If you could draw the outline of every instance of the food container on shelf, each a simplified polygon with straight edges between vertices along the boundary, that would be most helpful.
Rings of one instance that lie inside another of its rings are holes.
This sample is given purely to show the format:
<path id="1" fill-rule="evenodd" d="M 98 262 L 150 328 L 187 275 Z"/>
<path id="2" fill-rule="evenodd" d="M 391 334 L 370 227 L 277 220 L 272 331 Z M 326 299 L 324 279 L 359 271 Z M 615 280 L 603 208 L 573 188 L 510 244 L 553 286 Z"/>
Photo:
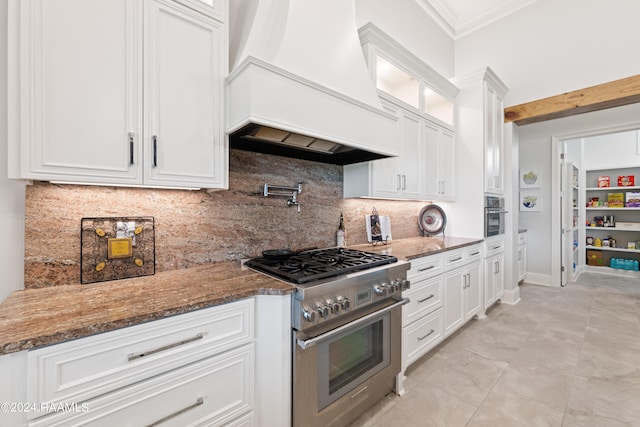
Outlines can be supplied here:
<path id="1" fill-rule="evenodd" d="M 626 207 L 640 207 L 640 192 L 627 192 L 626 195 Z"/>
<path id="2" fill-rule="evenodd" d="M 640 222 L 625 222 L 619 221 L 616 223 L 616 227 L 618 228 L 630 230 L 640 230 Z"/>
<path id="3" fill-rule="evenodd" d="M 599 188 L 610 187 L 610 177 L 608 176 L 599 176 L 598 179 L 598 186 Z"/>
<path id="4" fill-rule="evenodd" d="M 617 180 L 617 184 L 619 187 L 626 186 L 634 186 L 634 175 L 630 175 L 626 176 L 618 176 Z"/>

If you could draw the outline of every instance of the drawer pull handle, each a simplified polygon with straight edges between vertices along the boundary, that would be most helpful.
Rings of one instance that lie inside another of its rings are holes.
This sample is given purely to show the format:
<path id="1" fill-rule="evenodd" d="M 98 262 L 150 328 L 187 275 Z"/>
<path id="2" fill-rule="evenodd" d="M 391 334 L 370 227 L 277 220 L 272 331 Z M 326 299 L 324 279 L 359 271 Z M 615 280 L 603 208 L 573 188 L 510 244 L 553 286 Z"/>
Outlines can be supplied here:
<path id="1" fill-rule="evenodd" d="M 421 337 L 418 337 L 418 341 L 421 341 L 425 339 L 434 333 L 436 331 L 433 329 L 431 329 L 427 334 Z"/>
<path id="2" fill-rule="evenodd" d="M 431 295 L 423 299 L 418 300 L 417 302 L 420 303 L 424 302 L 434 297 L 434 294 L 431 294 Z"/>
<path id="3" fill-rule="evenodd" d="M 418 268 L 418 272 L 422 272 L 430 270 L 436 267 L 434 266 L 436 265 L 430 265 L 430 266 L 419 269 Z"/>
<path id="4" fill-rule="evenodd" d="M 196 407 L 201 405 L 205 402 L 204 401 L 202 397 L 199 397 L 195 403 L 188 406 L 180 410 L 166 416 L 152 423 L 147 425 L 146 427 L 151 427 L 156 426 L 170 419 L 175 417 Z"/>
<path id="5" fill-rule="evenodd" d="M 132 353 L 128 355 L 128 361 L 131 361 L 147 356 L 170 349 L 179 346 L 199 340 L 203 338 L 203 334 L 198 332 L 194 337 L 160 347 L 150 350 L 139 353 L 136 354 Z"/>
<path id="6" fill-rule="evenodd" d="M 501 245 L 497 245 L 493 247 L 492 246 L 491 250 L 495 250 L 501 248 Z"/>
<path id="7" fill-rule="evenodd" d="M 479 254 L 481 252 L 477 251 L 469 255 L 471 256 L 475 256 Z"/>
<path id="8" fill-rule="evenodd" d="M 462 259 L 461 255 L 460 257 L 454 258 L 456 259 L 449 260 L 449 262 L 456 262 Z"/>

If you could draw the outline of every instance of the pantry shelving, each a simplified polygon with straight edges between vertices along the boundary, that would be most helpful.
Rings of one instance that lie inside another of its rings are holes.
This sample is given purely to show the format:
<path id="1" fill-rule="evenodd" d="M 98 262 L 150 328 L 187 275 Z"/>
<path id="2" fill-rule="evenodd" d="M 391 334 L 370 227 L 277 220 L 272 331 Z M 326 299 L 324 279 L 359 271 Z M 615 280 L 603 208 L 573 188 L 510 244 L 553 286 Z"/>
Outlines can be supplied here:
<path id="1" fill-rule="evenodd" d="M 586 248 L 589 249 L 618 252 L 619 252 L 640 253 L 640 249 L 634 249 L 616 248 L 599 246 L 587 245 Z"/>
<path id="2" fill-rule="evenodd" d="M 640 179 L 640 167 L 633 167 L 598 169 L 591 169 L 586 171 L 585 182 L 584 216 L 585 220 L 583 227 L 585 234 L 587 258 L 596 251 L 602 258 L 602 266 L 587 266 L 587 270 L 613 272 L 619 274 L 637 274 L 638 272 L 626 271 L 608 267 L 611 263 L 611 258 L 619 259 L 640 260 L 640 206 L 625 206 L 635 201 L 640 193 L 640 186 L 636 185 Z M 623 206 L 609 207 L 608 205 L 614 196 L 622 197 Z M 630 185 L 616 185 L 619 180 Z M 605 186 L 608 182 L 614 186 Z"/>
<path id="3" fill-rule="evenodd" d="M 568 212 L 567 219 L 571 221 L 567 226 L 569 233 L 569 240 L 565 243 L 569 246 L 566 252 L 570 254 L 569 276 L 569 280 L 576 280 L 580 273 L 581 269 L 581 265 L 580 261 L 583 256 L 581 248 L 580 227 L 582 223 L 580 206 L 582 206 L 580 190 L 580 169 L 574 163 L 569 163 L 567 170 L 568 195 L 567 202 L 571 204 L 567 209 Z"/>

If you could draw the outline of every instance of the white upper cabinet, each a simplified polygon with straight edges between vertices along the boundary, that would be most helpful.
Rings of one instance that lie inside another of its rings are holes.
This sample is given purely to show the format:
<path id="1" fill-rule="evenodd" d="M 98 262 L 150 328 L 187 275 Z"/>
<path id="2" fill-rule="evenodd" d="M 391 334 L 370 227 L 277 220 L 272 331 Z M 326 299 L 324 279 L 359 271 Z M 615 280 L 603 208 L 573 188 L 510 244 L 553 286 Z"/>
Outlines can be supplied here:
<path id="1" fill-rule="evenodd" d="M 503 131 L 504 115 L 503 100 L 504 94 L 492 80 L 488 79 L 483 82 L 484 88 L 484 130 L 485 152 L 485 192 L 496 194 L 504 194 L 504 142 Z"/>
<path id="2" fill-rule="evenodd" d="M 122 184 L 134 184 L 142 182 L 141 170 L 134 165 L 142 160 L 142 148 L 135 140 L 142 130 L 142 2 L 127 0 L 115 0 L 101 3 L 78 0 L 49 1 L 43 0 L 19 0 L 11 3 L 16 16 L 8 19 L 16 24 L 15 33 L 10 33 L 10 44 L 16 54 L 15 61 L 9 60 L 17 85 L 8 84 L 15 90 L 15 105 L 19 107 L 19 122 L 9 119 L 9 126 L 16 128 L 18 139 L 9 138 L 19 156 L 20 164 L 13 177 L 30 179 L 111 182 Z M 129 143 L 130 133 L 133 144 Z"/>
<path id="3" fill-rule="evenodd" d="M 227 69 L 227 39 L 225 23 L 213 18 L 227 15 L 218 1 L 214 7 L 201 2 L 161 0 L 112 0 L 105 2 L 78 0 L 10 0 L 9 101 L 15 112 L 9 116 L 11 178 L 80 183 L 182 187 L 227 188 L 227 151 L 223 127 L 223 84 Z"/>
<path id="4" fill-rule="evenodd" d="M 455 139 L 454 132 L 431 121 L 427 120 L 423 120 L 422 133 L 422 175 L 423 186 L 422 197 L 431 198 L 441 200 L 454 200 L 455 196 Z"/>
<path id="5" fill-rule="evenodd" d="M 382 94 L 381 99 L 383 110 L 398 116 L 397 130 L 401 143 L 399 148 L 400 156 L 344 166 L 344 197 L 355 197 L 366 196 L 384 198 L 420 199 L 422 187 L 421 175 L 424 167 L 421 161 L 422 144 L 421 135 L 421 116 L 401 109 L 392 97 Z"/>
<path id="6" fill-rule="evenodd" d="M 483 189 L 485 193 L 500 195 L 504 193 L 504 116 L 503 99 L 507 92 L 507 87 L 489 67 L 455 78 L 454 82 L 460 89 L 460 94 L 458 98 L 458 119 L 462 125 L 457 127 L 460 140 L 467 150 L 471 150 L 475 152 L 476 148 L 483 150 L 483 155 L 484 182 Z M 467 179 L 477 179 L 476 174 L 463 177 Z"/>
<path id="7" fill-rule="evenodd" d="M 227 150 L 223 128 L 223 84 L 227 65 L 220 53 L 226 51 L 226 37 L 223 23 L 167 0 L 149 2 L 145 29 L 146 51 L 145 60 L 146 70 L 145 89 L 146 111 L 144 137 L 147 152 L 152 154 L 145 169 L 144 183 L 162 186 L 187 186 L 213 188 L 224 188 L 227 184 Z"/>
<path id="8" fill-rule="evenodd" d="M 384 109 L 398 116 L 399 157 L 344 166 L 344 197 L 379 197 L 405 199 L 425 199 L 454 200 L 455 157 L 454 108 L 458 88 L 372 24 L 366 24 L 359 32 L 364 54 Z"/>

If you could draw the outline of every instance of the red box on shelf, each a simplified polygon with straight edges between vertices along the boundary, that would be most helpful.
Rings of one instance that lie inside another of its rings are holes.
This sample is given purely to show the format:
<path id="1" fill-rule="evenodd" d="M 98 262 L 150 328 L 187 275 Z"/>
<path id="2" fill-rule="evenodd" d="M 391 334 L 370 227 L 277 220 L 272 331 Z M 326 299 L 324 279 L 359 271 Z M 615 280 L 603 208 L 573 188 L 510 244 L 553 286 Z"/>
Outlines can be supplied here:
<path id="1" fill-rule="evenodd" d="M 625 186 L 634 186 L 634 175 L 629 175 L 631 176 L 618 176 L 618 181 L 617 185 L 620 187 Z"/>
<path id="2" fill-rule="evenodd" d="M 610 187 L 610 177 L 608 176 L 599 176 L 598 179 L 598 186 L 599 188 L 606 187 Z"/>

